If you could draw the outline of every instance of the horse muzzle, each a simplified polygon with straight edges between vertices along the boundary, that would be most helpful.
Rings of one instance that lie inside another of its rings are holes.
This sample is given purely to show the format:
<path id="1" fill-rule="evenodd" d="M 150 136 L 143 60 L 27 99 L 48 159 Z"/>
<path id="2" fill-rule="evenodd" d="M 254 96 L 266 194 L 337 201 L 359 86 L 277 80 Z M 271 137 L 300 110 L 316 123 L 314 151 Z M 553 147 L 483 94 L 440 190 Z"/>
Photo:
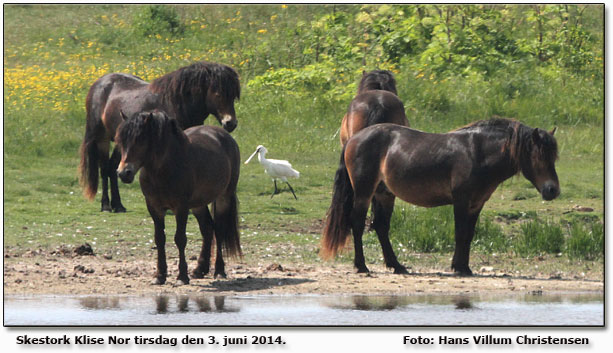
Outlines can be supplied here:
<path id="1" fill-rule="evenodd" d="M 117 169 L 117 174 L 121 180 L 123 182 L 128 184 L 133 182 L 136 173 L 133 167 L 129 165 L 122 168 Z"/>
<path id="2" fill-rule="evenodd" d="M 232 132 L 236 128 L 238 124 L 237 120 L 233 117 L 229 115 L 225 115 L 221 120 L 222 127 L 228 132 Z"/>
<path id="3" fill-rule="evenodd" d="M 541 194 L 543 199 L 547 201 L 553 200 L 554 199 L 559 196 L 560 192 L 560 190 L 559 185 L 553 182 L 550 181 L 545 183 L 544 184 L 541 189 Z"/>

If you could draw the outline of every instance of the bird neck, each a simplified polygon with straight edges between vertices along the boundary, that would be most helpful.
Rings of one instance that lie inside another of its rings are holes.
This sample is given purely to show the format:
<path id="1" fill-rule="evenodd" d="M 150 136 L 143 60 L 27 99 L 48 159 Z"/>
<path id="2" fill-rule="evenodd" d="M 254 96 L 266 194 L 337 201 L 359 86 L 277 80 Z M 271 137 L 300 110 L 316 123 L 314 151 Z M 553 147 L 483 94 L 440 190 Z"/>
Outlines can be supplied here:
<path id="1" fill-rule="evenodd" d="M 265 154 L 265 152 L 261 151 L 258 154 L 258 161 L 261 163 L 265 161 L 266 161 Z"/>

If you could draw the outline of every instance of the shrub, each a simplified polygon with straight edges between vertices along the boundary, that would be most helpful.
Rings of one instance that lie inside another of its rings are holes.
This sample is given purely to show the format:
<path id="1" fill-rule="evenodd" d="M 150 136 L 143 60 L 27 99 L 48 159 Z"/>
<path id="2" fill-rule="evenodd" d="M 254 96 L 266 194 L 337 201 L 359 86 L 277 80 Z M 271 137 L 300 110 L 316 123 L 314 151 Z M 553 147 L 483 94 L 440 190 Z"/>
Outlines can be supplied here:
<path id="1" fill-rule="evenodd" d="M 136 14 L 134 21 L 134 28 L 136 32 L 144 36 L 148 36 L 162 34 L 178 35 L 184 33 L 184 26 L 174 6 L 160 5 L 149 5 L 142 8 L 142 10 Z"/>

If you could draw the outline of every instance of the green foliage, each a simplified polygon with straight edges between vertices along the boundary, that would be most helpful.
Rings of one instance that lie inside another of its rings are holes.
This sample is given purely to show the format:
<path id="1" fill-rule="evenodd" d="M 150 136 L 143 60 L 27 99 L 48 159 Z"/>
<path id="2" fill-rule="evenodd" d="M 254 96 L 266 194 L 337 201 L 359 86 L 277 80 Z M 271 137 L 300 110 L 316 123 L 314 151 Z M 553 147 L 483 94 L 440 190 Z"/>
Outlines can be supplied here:
<path id="1" fill-rule="evenodd" d="M 549 221 L 545 222 L 539 219 L 535 219 L 521 225 L 521 232 L 515 244 L 515 249 L 517 253 L 523 256 L 545 253 L 555 254 L 559 253 L 563 250 L 564 242 L 564 236 L 561 227 Z"/>
<path id="2" fill-rule="evenodd" d="M 590 260 L 602 258 L 604 255 L 604 225 L 597 220 L 587 223 L 577 222 L 570 224 L 570 234 L 567 240 L 566 249 L 568 256 L 572 258 L 580 258 Z"/>
<path id="3" fill-rule="evenodd" d="M 166 5 L 161 5 L 157 4 L 144 6 L 135 16 L 133 24 L 135 29 L 140 35 L 145 36 L 160 35 L 162 34 L 179 35 L 183 33 L 185 28 L 175 7 Z"/>
<path id="4" fill-rule="evenodd" d="M 475 233 L 472 244 L 472 248 L 477 251 L 481 251 L 488 254 L 495 253 L 506 253 L 511 247 L 512 243 L 512 239 L 504 233 L 503 228 L 499 225 L 493 222 L 492 218 L 485 215 L 481 215 L 475 229 Z"/>
<path id="5" fill-rule="evenodd" d="M 417 252 L 448 252 L 453 250 L 455 242 L 454 237 L 454 225 L 453 208 L 450 206 L 428 209 L 420 208 L 408 205 L 401 208 L 397 207 L 392 216 L 390 227 L 390 237 L 404 246 Z"/>

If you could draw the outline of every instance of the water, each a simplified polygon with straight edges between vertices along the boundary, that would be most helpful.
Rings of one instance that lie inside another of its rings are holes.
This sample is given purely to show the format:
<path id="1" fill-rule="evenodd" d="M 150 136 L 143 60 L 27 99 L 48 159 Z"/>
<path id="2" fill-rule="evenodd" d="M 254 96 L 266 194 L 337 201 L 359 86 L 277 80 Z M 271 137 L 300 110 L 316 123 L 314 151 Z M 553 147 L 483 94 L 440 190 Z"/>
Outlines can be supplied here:
<path id="1" fill-rule="evenodd" d="M 318 326 L 322 325 L 345 326 L 430 326 L 434 325 L 457 326 L 471 325 L 485 326 L 600 326 L 604 324 L 603 294 L 552 294 L 531 293 L 519 295 L 457 296 L 433 295 L 397 296 L 248 296 L 173 295 L 139 296 L 6 296 L 4 302 L 4 324 L 8 326 L 116 326 Z"/>

